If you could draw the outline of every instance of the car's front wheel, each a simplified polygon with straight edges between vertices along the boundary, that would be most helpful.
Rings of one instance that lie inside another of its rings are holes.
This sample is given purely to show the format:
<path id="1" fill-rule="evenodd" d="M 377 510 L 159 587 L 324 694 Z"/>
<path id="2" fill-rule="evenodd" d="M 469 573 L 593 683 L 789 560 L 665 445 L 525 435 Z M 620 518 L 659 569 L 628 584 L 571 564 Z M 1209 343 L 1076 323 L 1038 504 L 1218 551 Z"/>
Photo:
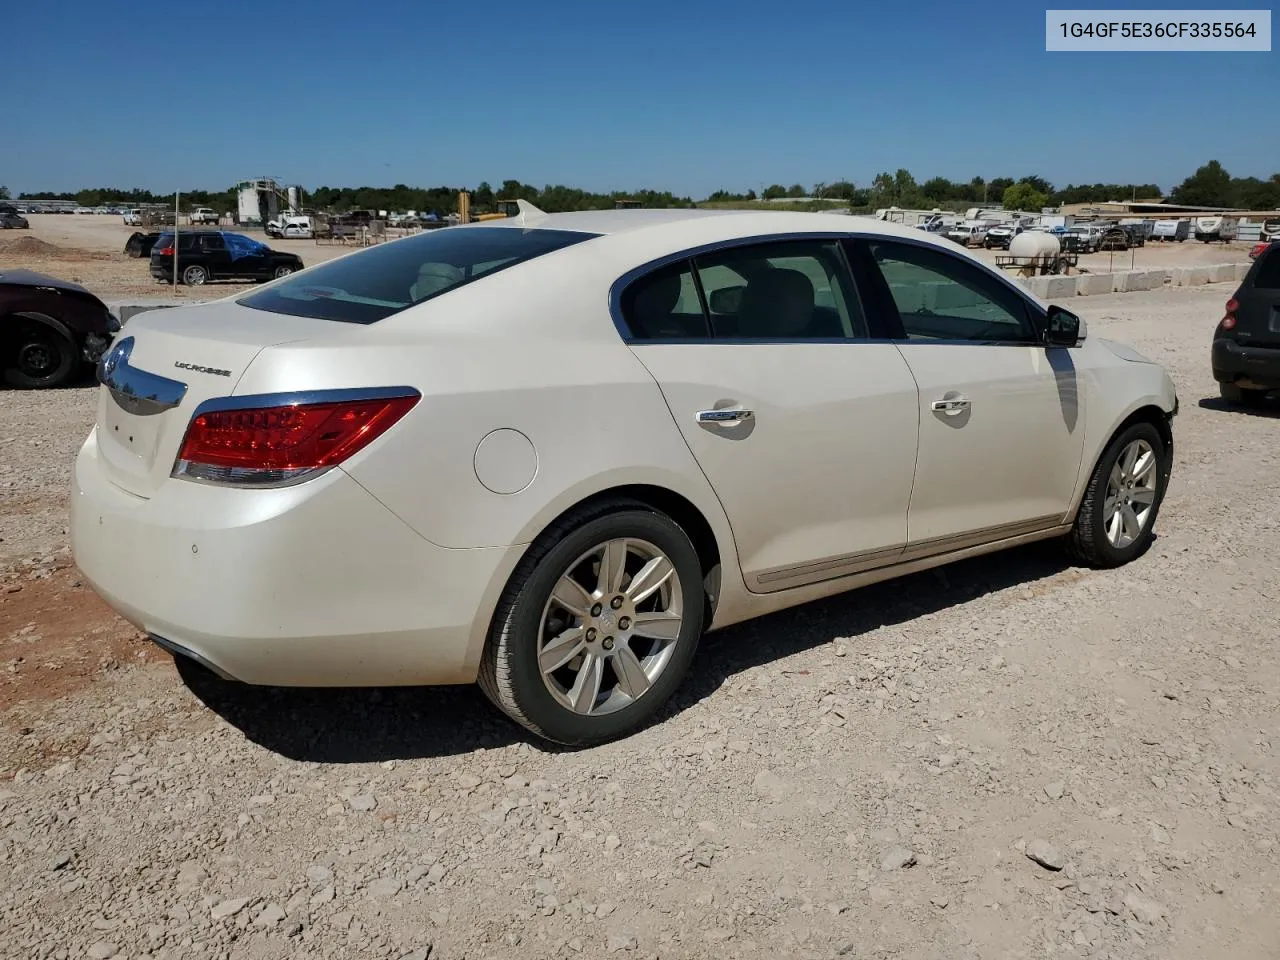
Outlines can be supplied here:
<path id="1" fill-rule="evenodd" d="M 44 389 L 60 387 L 69 382 L 78 371 L 76 344 L 52 325 L 36 319 L 18 317 L 10 335 L 4 336 L 5 332 L 0 325 L 0 371 L 6 384 L 19 389 Z"/>
<path id="2" fill-rule="evenodd" d="M 651 719 L 682 681 L 695 652 L 703 627 L 705 600 L 700 561 L 690 539 L 676 522 L 638 502 L 618 501 L 595 506 L 567 517 L 538 539 L 520 564 L 499 603 L 480 672 L 480 685 L 488 697 L 506 714 L 541 737 L 576 747 L 601 743 L 632 732 Z"/>
<path id="3" fill-rule="evenodd" d="M 294 267 L 287 265 L 278 265 L 273 272 L 273 279 L 279 279 L 290 275 L 295 272 Z"/>
<path id="4" fill-rule="evenodd" d="M 1139 422 L 1131 425 L 1114 437 L 1099 460 L 1090 479 L 1072 530 L 1067 537 L 1067 548 L 1076 559 L 1092 567 L 1105 568 L 1117 567 L 1136 559 L 1149 547 L 1154 535 L 1154 525 L 1164 496 L 1171 470 L 1171 454 L 1158 430 L 1150 422 Z"/>

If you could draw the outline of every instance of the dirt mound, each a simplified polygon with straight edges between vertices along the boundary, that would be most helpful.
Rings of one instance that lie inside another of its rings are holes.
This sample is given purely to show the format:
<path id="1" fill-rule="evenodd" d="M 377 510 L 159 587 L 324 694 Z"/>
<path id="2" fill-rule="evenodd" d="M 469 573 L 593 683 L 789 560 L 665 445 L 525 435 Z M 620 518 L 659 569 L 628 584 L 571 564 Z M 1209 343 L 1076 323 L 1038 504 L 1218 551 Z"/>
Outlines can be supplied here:
<path id="1" fill-rule="evenodd" d="M 5 240 L 0 240 L 0 257 L 36 257 L 51 258 L 63 255 L 68 252 L 58 246 L 28 235 L 13 239 Z"/>

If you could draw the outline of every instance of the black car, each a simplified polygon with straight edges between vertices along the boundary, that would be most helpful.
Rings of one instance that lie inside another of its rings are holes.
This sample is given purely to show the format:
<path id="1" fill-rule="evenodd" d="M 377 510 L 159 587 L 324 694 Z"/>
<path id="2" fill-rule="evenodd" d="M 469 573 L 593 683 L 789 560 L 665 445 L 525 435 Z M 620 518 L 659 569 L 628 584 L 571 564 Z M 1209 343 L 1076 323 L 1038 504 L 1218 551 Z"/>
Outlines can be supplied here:
<path id="1" fill-rule="evenodd" d="M 8 386 L 26 389 L 57 387 L 72 381 L 86 364 L 94 363 L 101 357 L 120 328 L 120 323 L 101 300 L 83 286 L 29 270 L 0 270 L 0 377 Z"/>
<path id="2" fill-rule="evenodd" d="M 1225 313 L 1214 334 L 1211 356 L 1213 376 L 1218 382 L 1222 400 L 1232 405 L 1259 406 L 1270 391 L 1280 390 L 1280 244 L 1270 244 L 1254 261 L 1234 295 L 1227 301 Z"/>
<path id="3" fill-rule="evenodd" d="M 29 223 L 27 219 L 15 211 L 0 211 L 0 229 L 25 229 L 29 227 Z"/>
<path id="4" fill-rule="evenodd" d="M 225 231 L 180 231 L 178 235 L 177 276 L 181 282 L 190 285 L 200 285 L 212 280 L 232 279 L 265 281 L 282 277 L 303 269 L 303 263 L 297 255 L 274 250 L 259 241 L 241 234 Z M 174 277 L 174 235 L 171 231 L 160 234 L 150 253 L 150 268 L 152 276 L 164 282 L 172 282 Z"/>

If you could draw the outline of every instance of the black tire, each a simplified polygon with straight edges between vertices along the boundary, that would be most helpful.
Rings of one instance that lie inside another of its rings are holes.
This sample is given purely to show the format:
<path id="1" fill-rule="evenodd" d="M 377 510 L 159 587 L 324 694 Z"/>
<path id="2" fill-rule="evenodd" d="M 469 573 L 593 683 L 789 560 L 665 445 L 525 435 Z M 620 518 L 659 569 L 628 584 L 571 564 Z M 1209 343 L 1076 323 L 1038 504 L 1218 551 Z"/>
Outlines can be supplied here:
<path id="1" fill-rule="evenodd" d="M 51 325 L 38 320 L 19 317 L 12 333 L 8 333 L 0 343 L 0 355 L 3 365 L 3 380 L 8 386 L 23 389 L 47 389 L 61 387 L 68 383 L 78 372 L 78 353 L 75 343 L 62 332 Z"/>
<path id="2" fill-rule="evenodd" d="M 1082 564 L 1099 569 L 1114 568 L 1131 562 L 1146 552 L 1154 536 L 1154 528 L 1171 473 L 1171 454 L 1155 425 L 1145 421 L 1132 424 L 1113 437 L 1097 463 L 1089 481 L 1072 529 L 1066 538 L 1066 547 L 1071 556 Z M 1113 545 L 1108 538 L 1105 527 L 1105 505 L 1110 475 L 1123 451 L 1136 440 L 1144 440 L 1150 445 L 1156 457 L 1156 475 L 1154 499 L 1139 535 L 1129 544 L 1122 546 Z"/>
<path id="3" fill-rule="evenodd" d="M 1233 383 L 1227 383 L 1219 382 L 1220 398 L 1228 405 L 1255 409 L 1263 405 L 1268 391 L 1264 390 L 1243 388 Z"/>
<path id="4" fill-rule="evenodd" d="M 621 499 L 598 503 L 568 515 L 539 536 L 519 564 L 498 604 L 478 676 L 481 690 L 504 713 L 540 737 L 561 744 L 581 746 L 600 744 L 634 732 L 652 719 L 683 680 L 702 634 L 706 601 L 699 558 L 687 534 L 668 517 L 639 502 Z M 611 713 L 592 716 L 576 713 L 553 696 L 543 679 L 538 660 L 543 614 L 555 585 L 576 559 L 594 547 L 624 536 L 649 542 L 670 559 L 683 596 L 682 623 L 665 666 L 641 696 Z"/>
<path id="5" fill-rule="evenodd" d="M 210 278 L 208 268 L 199 264 L 190 264 L 182 269 L 180 276 L 183 284 L 191 286 L 195 286 L 202 285 L 208 282 Z"/>
<path id="6" fill-rule="evenodd" d="M 279 279 L 292 274 L 295 272 L 295 268 L 288 265 L 280 265 L 274 268 L 272 279 Z"/>

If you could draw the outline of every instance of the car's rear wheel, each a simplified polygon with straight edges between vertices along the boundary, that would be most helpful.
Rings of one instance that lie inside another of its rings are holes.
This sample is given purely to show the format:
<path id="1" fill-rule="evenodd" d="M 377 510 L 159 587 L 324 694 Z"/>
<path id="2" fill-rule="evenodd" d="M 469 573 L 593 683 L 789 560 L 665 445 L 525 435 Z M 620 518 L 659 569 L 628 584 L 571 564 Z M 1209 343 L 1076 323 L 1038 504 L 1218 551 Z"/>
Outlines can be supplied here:
<path id="1" fill-rule="evenodd" d="M 45 389 L 63 386 L 76 374 L 78 366 L 76 345 L 65 334 L 43 321 L 18 317 L 14 330 L 6 336 L 0 330 L 0 354 L 3 358 L 3 379 L 7 385 L 22 389 Z"/>
<path id="2" fill-rule="evenodd" d="M 1221 399 L 1229 405 L 1256 408 L 1262 405 L 1267 394 L 1266 390 L 1243 388 L 1233 383 L 1225 383 L 1220 382 L 1219 386 Z"/>
<path id="3" fill-rule="evenodd" d="M 1129 426 L 1114 437 L 1099 460 L 1090 479 L 1072 530 L 1067 537 L 1067 548 L 1076 559 L 1092 567 L 1105 568 L 1117 567 L 1134 560 L 1146 551 L 1154 537 L 1154 525 L 1164 496 L 1171 470 L 1171 456 L 1159 431 L 1150 422 L 1138 422 Z"/>
<path id="4" fill-rule="evenodd" d="M 488 697 L 506 714 L 541 737 L 576 747 L 604 742 L 636 730 L 655 715 L 683 679 L 702 633 L 705 603 L 699 558 L 687 534 L 668 517 L 634 501 L 615 501 L 571 515 L 537 540 L 520 564 L 499 603 L 480 671 L 480 685 Z"/>
<path id="5" fill-rule="evenodd" d="M 184 284 L 194 286 L 205 284 L 209 278 L 208 271 L 206 267 L 197 264 L 193 264 L 186 267 L 182 270 L 182 279 Z"/>

